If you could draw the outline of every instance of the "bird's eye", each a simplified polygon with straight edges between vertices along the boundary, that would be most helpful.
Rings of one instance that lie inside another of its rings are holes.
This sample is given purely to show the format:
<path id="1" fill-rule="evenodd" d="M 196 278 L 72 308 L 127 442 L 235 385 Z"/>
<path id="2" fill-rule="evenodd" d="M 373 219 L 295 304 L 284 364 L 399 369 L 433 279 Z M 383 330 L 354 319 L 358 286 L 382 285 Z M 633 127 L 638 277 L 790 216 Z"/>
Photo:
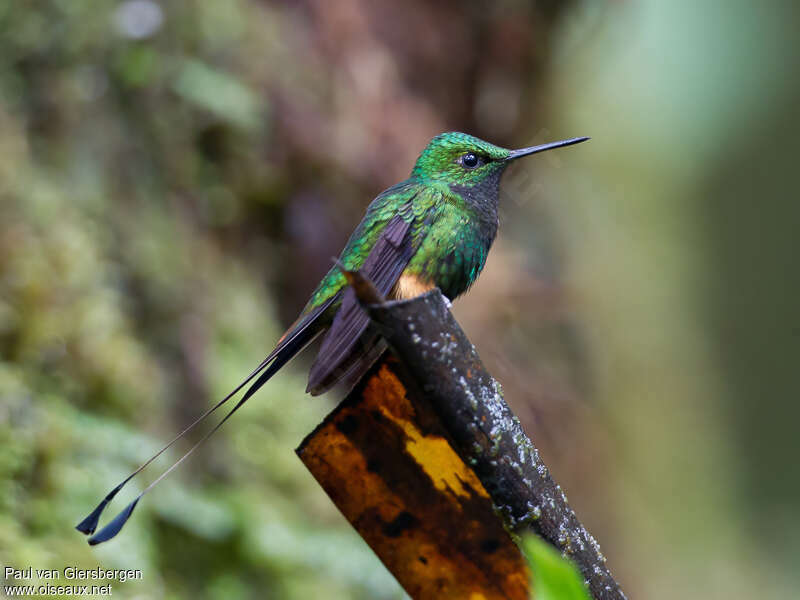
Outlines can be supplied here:
<path id="1" fill-rule="evenodd" d="M 478 166 L 481 162 L 480 158 L 475 154 L 470 152 L 465 154 L 461 157 L 461 165 L 468 169 L 472 169 Z"/>

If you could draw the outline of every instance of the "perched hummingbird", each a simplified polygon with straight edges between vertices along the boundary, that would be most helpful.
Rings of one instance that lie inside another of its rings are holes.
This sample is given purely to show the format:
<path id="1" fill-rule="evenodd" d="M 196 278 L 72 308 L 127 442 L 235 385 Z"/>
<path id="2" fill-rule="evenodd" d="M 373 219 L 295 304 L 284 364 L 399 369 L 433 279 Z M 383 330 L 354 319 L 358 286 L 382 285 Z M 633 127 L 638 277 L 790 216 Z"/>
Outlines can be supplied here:
<path id="1" fill-rule="evenodd" d="M 412 298 L 437 286 L 448 299 L 454 299 L 469 289 L 481 272 L 498 229 L 499 182 L 506 168 L 518 158 L 585 141 L 586 137 L 574 138 L 517 150 L 508 150 L 463 133 L 449 132 L 434 137 L 420 155 L 408 179 L 385 190 L 374 199 L 340 255 L 339 262 L 324 276 L 296 321 L 279 340 L 275 348 L 249 376 L 227 396 L 200 416 L 169 443 L 109 493 L 93 512 L 76 527 L 85 534 L 93 534 L 103 510 L 124 485 L 196 425 L 221 406 L 259 374 L 237 405 L 184 455 L 151 484 L 113 520 L 88 541 L 93 545 L 113 538 L 128 519 L 139 500 L 211 435 L 267 381 L 294 356 L 320 334 L 325 333 L 318 355 L 310 370 L 307 392 L 317 396 L 337 384 L 353 386 L 386 350 L 386 343 L 371 326 L 341 270 L 359 271 L 372 282 L 382 295 L 395 299 Z"/>

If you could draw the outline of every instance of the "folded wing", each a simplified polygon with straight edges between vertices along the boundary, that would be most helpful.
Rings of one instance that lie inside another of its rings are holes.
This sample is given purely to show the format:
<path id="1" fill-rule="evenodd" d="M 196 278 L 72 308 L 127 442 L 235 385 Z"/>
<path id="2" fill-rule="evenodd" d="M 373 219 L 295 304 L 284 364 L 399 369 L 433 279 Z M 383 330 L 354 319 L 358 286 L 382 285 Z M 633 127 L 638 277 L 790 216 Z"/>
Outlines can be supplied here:
<path id="1" fill-rule="evenodd" d="M 314 395 L 322 394 L 340 381 L 354 384 L 385 350 L 385 343 L 375 331 L 371 330 L 368 316 L 358 303 L 353 288 L 343 289 L 341 306 L 324 338 L 319 352 L 310 372 L 307 391 Z M 412 218 L 408 218 L 407 211 L 400 211 L 386 225 L 360 269 L 382 295 L 388 295 L 414 254 L 415 246 L 412 234 Z"/>

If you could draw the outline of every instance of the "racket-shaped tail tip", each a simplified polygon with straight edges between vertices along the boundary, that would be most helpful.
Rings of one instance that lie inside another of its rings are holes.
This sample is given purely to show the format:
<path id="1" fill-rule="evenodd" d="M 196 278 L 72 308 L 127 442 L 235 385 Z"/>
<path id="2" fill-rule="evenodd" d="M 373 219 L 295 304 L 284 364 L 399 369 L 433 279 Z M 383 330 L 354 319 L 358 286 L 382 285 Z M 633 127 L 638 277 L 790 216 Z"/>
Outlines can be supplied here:
<path id="1" fill-rule="evenodd" d="M 86 535 L 91 535 L 96 529 L 101 515 L 107 503 L 103 501 L 83 520 L 75 527 L 78 531 Z"/>
<path id="2" fill-rule="evenodd" d="M 88 540 L 88 543 L 93 546 L 111 539 L 117 535 L 128 520 L 141 497 L 141 495 L 133 501 L 110 522 L 97 533 Z"/>
<path id="3" fill-rule="evenodd" d="M 107 495 L 89 515 L 76 526 L 76 529 L 83 534 L 90 535 L 96 530 L 100 517 L 107 506 L 123 486 L 125 482 L 122 482 Z"/>

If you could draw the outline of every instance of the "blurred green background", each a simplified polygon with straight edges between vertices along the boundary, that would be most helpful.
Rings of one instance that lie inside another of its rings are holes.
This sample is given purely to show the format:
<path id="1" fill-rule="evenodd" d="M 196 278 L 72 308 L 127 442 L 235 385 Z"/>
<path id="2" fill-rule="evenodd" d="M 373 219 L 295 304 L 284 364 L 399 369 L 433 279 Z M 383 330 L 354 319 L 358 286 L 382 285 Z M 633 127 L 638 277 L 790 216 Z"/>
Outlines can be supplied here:
<path id="1" fill-rule="evenodd" d="M 504 178 L 501 231 L 483 277 L 454 310 L 586 525 L 594 532 L 630 599 L 796 597 L 800 546 L 798 243 L 800 212 L 795 185 L 800 97 L 797 2 L 660 1 L 338 2 L 36 0 L 0 3 L 0 557 L 3 566 L 141 568 L 144 579 L 114 586 L 121 598 L 399 598 L 398 586 L 306 472 L 292 451 L 336 400 L 304 397 L 308 354 L 277 377 L 207 446 L 143 502 L 119 539 L 91 550 L 73 527 L 114 484 L 258 364 L 294 317 L 376 192 L 406 177 L 418 152 L 436 132 L 459 129 L 511 147 L 585 134 L 591 142 L 521 162 Z"/>

